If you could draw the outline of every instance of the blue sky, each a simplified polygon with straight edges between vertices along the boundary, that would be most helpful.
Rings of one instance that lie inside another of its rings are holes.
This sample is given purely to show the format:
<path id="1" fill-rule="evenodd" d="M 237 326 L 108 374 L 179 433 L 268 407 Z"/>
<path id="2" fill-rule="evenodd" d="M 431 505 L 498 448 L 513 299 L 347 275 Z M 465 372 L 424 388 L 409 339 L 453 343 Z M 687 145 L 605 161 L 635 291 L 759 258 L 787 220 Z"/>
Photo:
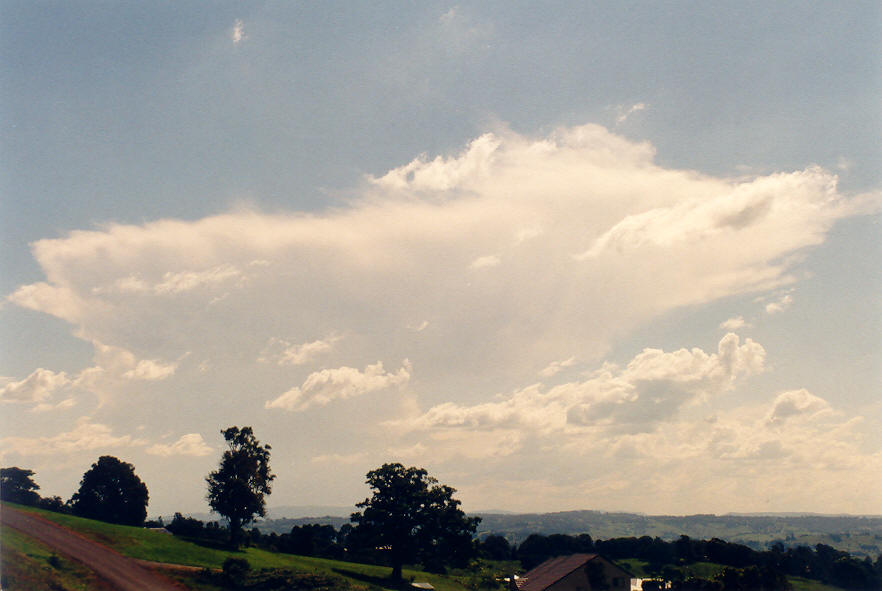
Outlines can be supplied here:
<path id="1" fill-rule="evenodd" d="M 875 490 L 882 482 L 879 230 L 880 188 L 880 9 L 876 3 L 351 3 L 3 3 L 0 80 L 2 224 L 0 402 L 3 406 L 2 463 L 35 469 L 44 493 L 70 497 L 83 471 L 102 453 L 133 462 L 151 489 L 151 512 L 204 511 L 203 478 L 218 460 L 221 427 L 248 424 L 273 447 L 277 483 L 271 504 L 351 504 L 364 496 L 363 473 L 389 459 L 420 465 L 459 490 L 467 509 L 553 510 L 587 508 L 677 513 L 743 511 L 882 512 Z"/>

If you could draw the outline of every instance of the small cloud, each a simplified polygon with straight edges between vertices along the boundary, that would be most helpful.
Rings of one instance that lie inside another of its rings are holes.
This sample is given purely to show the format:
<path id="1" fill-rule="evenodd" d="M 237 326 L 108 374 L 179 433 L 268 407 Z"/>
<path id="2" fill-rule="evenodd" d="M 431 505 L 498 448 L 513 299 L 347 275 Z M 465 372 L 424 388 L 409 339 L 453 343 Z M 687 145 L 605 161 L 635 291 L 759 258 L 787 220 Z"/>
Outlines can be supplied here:
<path id="1" fill-rule="evenodd" d="M 120 447 L 143 446 L 145 441 L 133 438 L 129 435 L 119 436 L 113 436 L 112 428 L 107 425 L 89 422 L 89 417 L 81 417 L 73 430 L 61 433 L 52 437 L 7 437 L 0 439 L 0 444 L 6 450 L 25 455 L 59 455 L 91 450 L 106 450 Z"/>
<path id="2" fill-rule="evenodd" d="M 539 375 L 545 377 L 551 377 L 555 375 L 565 368 L 574 365 L 576 361 L 576 357 L 571 357 L 565 360 L 553 362 L 539 372 Z"/>
<path id="3" fill-rule="evenodd" d="M 122 376 L 129 379 L 138 380 L 154 381 L 163 380 L 174 374 L 177 368 L 178 363 L 163 363 L 156 360 L 141 360 L 130 370 L 125 372 Z"/>
<path id="4" fill-rule="evenodd" d="M 318 356 L 330 352 L 333 348 L 334 344 L 343 338 L 338 336 L 332 336 L 326 339 L 299 344 L 293 344 L 282 339 L 272 337 L 257 361 L 267 363 L 276 363 L 280 365 L 305 365 Z"/>
<path id="5" fill-rule="evenodd" d="M 248 38 L 244 30 L 244 22 L 240 19 L 236 19 L 233 29 L 232 34 L 232 40 L 235 46 Z"/>
<path id="6" fill-rule="evenodd" d="M 844 156 L 840 156 L 837 160 L 836 164 L 836 168 L 843 172 L 848 172 L 854 167 L 855 163 L 848 158 Z"/>
<path id="7" fill-rule="evenodd" d="M 71 381 L 64 372 L 55 372 L 42 368 L 38 368 L 23 380 L 8 383 L 0 387 L 0 401 L 7 402 L 34 402 L 43 403 L 51 397 L 54 392 L 70 384 Z"/>
<path id="8" fill-rule="evenodd" d="M 773 315 L 785 311 L 793 304 L 793 297 L 789 294 L 785 294 L 776 301 L 768 303 L 765 307 L 766 314 Z"/>
<path id="9" fill-rule="evenodd" d="M 636 112 L 644 110 L 648 107 L 644 102 L 638 102 L 626 108 L 624 105 L 617 106 L 617 110 L 618 114 L 616 118 L 616 123 L 620 124 L 626 121 L 630 115 Z"/>
<path id="10" fill-rule="evenodd" d="M 735 331 L 747 327 L 751 327 L 750 323 L 746 322 L 741 315 L 728 319 L 720 324 L 719 328 L 729 331 Z"/>
<path id="11" fill-rule="evenodd" d="M 492 267 L 499 265 L 501 261 L 499 257 L 495 255 L 489 255 L 475 259 L 469 266 L 470 269 L 478 269 Z"/>
<path id="12" fill-rule="evenodd" d="M 316 464 L 326 464 L 351 465 L 363 462 L 367 459 L 368 455 L 366 452 L 357 452 L 352 454 L 323 454 L 312 457 L 310 462 Z"/>
<path id="13" fill-rule="evenodd" d="M 409 329 L 414 331 L 415 332 L 421 332 L 426 329 L 429 325 L 430 324 L 428 320 L 423 320 L 420 324 L 416 325 L 409 325 L 408 327 Z"/>
<path id="14" fill-rule="evenodd" d="M 394 373 L 388 373 L 384 370 L 382 362 L 367 366 L 363 372 L 355 368 L 345 367 L 323 370 L 310 374 L 304 383 L 299 387 L 295 387 L 271 401 L 265 402 L 265 409 L 278 408 L 290 411 L 302 411 L 314 406 L 324 406 L 336 399 L 346 399 L 385 389 L 391 387 L 400 387 L 406 384 L 410 379 L 412 368 L 410 363 L 406 358 L 400 369 Z"/>
<path id="15" fill-rule="evenodd" d="M 156 444 L 144 450 L 149 454 L 167 457 L 172 456 L 192 456 L 196 457 L 209 455 L 213 452 L 212 448 L 207 445 L 201 435 L 197 433 L 192 433 L 181 436 L 176 442 L 169 444 Z"/>
<path id="16" fill-rule="evenodd" d="M 516 233 L 516 239 L 515 243 L 520 244 L 524 242 L 540 236 L 543 232 L 541 228 L 537 227 L 527 227 L 523 228 Z"/>
<path id="17" fill-rule="evenodd" d="M 459 6 L 454 6 L 440 17 L 439 20 L 442 24 L 447 25 L 452 23 L 458 18 L 459 14 Z"/>

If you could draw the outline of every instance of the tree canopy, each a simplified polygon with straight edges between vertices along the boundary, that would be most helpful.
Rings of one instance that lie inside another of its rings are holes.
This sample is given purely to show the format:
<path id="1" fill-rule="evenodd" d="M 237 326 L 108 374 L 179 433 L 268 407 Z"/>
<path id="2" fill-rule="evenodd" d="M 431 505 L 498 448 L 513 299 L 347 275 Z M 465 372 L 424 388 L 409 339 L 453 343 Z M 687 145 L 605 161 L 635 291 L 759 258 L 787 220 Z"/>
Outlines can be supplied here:
<path id="1" fill-rule="evenodd" d="M 422 468 L 406 467 L 399 463 L 388 463 L 367 473 L 367 483 L 373 491 L 373 496 L 356 505 L 363 510 L 352 514 L 352 521 L 357 524 L 358 537 L 375 547 L 388 548 L 393 578 L 400 579 L 404 562 L 419 561 L 428 568 L 440 569 L 449 564 L 465 563 L 475 552 L 472 537 L 481 518 L 467 517 L 460 507 L 461 502 L 453 498 L 456 489 L 440 484 Z"/>
<path id="2" fill-rule="evenodd" d="M 275 476 L 271 471 L 269 463 L 271 446 L 261 444 L 255 437 L 251 427 L 238 428 L 234 426 L 220 431 L 228 445 L 228 449 L 223 453 L 218 470 L 211 472 L 206 479 L 208 486 L 207 498 L 212 509 L 227 519 L 230 525 L 231 543 L 237 545 L 241 536 L 242 528 L 257 516 L 265 517 L 265 496 L 271 494 L 271 483 Z"/>
<path id="3" fill-rule="evenodd" d="M 17 467 L 0 468 L 0 500 L 27 505 L 34 505 L 38 504 L 40 500 L 40 495 L 36 492 L 40 487 L 33 480 L 34 471 Z"/>
<path id="4" fill-rule="evenodd" d="M 146 519 L 149 497 L 147 487 L 135 473 L 133 465 L 122 461 L 112 456 L 101 456 L 84 475 L 80 483 L 80 488 L 69 501 L 72 511 L 75 515 L 114 523 L 141 526 Z"/>

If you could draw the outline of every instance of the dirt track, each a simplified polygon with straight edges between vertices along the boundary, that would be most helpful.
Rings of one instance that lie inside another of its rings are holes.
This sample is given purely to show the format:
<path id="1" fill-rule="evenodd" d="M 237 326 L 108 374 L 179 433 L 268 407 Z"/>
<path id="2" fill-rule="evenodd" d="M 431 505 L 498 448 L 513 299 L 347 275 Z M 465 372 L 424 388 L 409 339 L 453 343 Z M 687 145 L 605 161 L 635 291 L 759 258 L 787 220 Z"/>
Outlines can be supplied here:
<path id="1" fill-rule="evenodd" d="M 18 511 L 4 506 L 0 515 L 3 524 L 18 530 L 50 547 L 57 552 L 84 564 L 119 591 L 181 591 L 182 587 L 140 565 L 134 560 L 123 556 L 107 547 L 87 539 L 78 534 L 40 517 Z"/>

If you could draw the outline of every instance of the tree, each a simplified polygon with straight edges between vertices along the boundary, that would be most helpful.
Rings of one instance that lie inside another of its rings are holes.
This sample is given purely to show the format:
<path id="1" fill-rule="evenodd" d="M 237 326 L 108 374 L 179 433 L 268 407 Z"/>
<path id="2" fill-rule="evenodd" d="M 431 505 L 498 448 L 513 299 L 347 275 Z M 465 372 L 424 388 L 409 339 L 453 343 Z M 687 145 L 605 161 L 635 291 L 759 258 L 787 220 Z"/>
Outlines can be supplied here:
<path id="1" fill-rule="evenodd" d="M 31 470 L 14 467 L 0 469 L 0 500 L 27 505 L 35 505 L 39 503 L 40 499 L 40 495 L 36 492 L 40 487 L 31 478 L 35 473 Z"/>
<path id="2" fill-rule="evenodd" d="M 271 445 L 263 445 L 255 438 L 251 427 L 238 428 L 234 426 L 220 431 L 230 448 L 223 453 L 218 470 L 210 473 L 206 480 L 208 484 L 208 500 L 211 508 L 229 521 L 232 545 L 238 546 L 242 533 L 242 528 L 253 520 L 255 516 L 265 516 L 265 496 L 271 494 L 271 483 L 275 476 L 270 470 L 269 462 Z"/>
<path id="3" fill-rule="evenodd" d="M 363 510 L 352 514 L 351 518 L 357 525 L 360 537 L 370 540 L 374 547 L 388 547 L 393 579 L 401 579 L 403 563 L 418 559 L 427 567 L 441 567 L 445 564 L 459 564 L 465 562 L 474 555 L 475 549 L 472 538 L 480 519 L 467 517 L 459 507 L 461 502 L 453 498 L 454 489 L 445 485 L 441 485 L 422 468 L 406 467 L 399 463 L 388 463 L 367 473 L 367 483 L 373 491 L 373 496 L 356 505 Z"/>
<path id="4" fill-rule="evenodd" d="M 122 461 L 112 456 L 101 456 L 83 476 L 78 492 L 73 495 L 69 502 L 74 515 L 114 523 L 138 526 L 143 525 L 146 518 L 149 496 L 147 487 L 135 473 L 133 465 Z"/>

